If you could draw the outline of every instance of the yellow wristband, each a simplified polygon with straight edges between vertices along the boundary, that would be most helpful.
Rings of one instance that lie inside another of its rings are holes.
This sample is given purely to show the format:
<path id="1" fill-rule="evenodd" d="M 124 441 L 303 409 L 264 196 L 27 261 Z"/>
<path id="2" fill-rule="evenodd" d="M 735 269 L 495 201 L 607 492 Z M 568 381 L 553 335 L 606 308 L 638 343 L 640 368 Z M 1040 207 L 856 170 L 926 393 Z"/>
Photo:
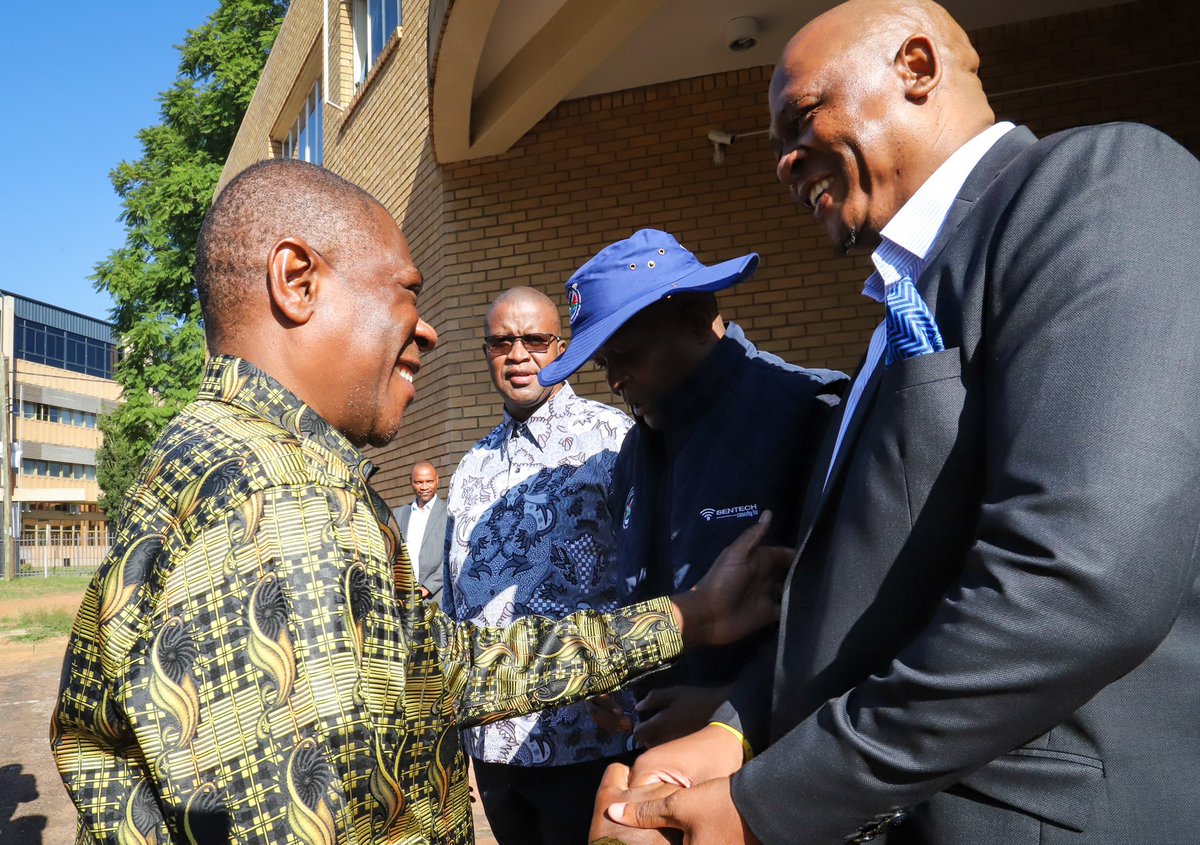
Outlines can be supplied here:
<path id="1" fill-rule="evenodd" d="M 716 721 L 711 721 L 708 725 L 718 727 L 726 731 L 739 740 L 742 746 L 744 757 L 743 762 L 747 762 L 753 758 L 754 754 L 753 749 L 743 734 L 733 727 L 722 722 Z"/>

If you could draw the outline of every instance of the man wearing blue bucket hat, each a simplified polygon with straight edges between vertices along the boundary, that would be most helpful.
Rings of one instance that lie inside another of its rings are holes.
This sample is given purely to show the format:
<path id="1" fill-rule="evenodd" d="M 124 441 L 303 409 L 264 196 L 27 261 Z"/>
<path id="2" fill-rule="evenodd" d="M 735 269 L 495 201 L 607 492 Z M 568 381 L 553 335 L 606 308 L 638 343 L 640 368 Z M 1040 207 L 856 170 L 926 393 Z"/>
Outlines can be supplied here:
<path id="1" fill-rule="evenodd" d="M 723 322 L 714 293 L 751 277 L 759 262 L 756 253 L 706 266 L 667 232 L 645 229 L 600 251 L 572 276 L 565 286 L 573 338 L 565 353 L 538 373 L 542 385 L 560 383 L 590 359 L 605 369 L 610 390 L 622 397 L 636 421 L 617 458 L 609 501 L 616 538 L 616 558 L 636 596 L 659 596 L 694 585 L 724 548 L 765 509 L 774 512 L 771 542 L 793 544 L 802 495 L 825 421 L 847 379 L 839 372 L 799 368 L 755 348 L 736 324 Z M 652 746 L 701 727 L 724 698 L 727 686 L 772 637 L 768 634 L 731 646 L 697 651 L 676 668 L 639 687 L 637 741 Z M 611 706 L 606 699 L 594 703 L 598 709 Z"/>

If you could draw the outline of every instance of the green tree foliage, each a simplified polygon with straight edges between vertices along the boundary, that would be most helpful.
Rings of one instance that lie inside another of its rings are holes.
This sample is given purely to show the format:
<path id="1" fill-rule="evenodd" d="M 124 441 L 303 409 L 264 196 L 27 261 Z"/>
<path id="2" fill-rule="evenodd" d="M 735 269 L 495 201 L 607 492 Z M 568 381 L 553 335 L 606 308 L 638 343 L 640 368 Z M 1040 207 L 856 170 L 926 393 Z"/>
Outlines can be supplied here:
<path id="1" fill-rule="evenodd" d="M 287 0 L 224 0 L 203 26 L 189 31 L 180 49 L 181 59 L 174 86 L 160 95 L 162 123 L 139 131 L 142 158 L 120 163 L 109 175 L 122 202 L 125 243 L 97 265 L 94 286 L 109 293 L 116 303 L 113 314 L 124 355 L 115 377 L 123 388 L 124 404 L 100 422 L 105 441 L 97 455 L 97 478 L 102 490 L 100 505 L 109 517 L 114 519 L 140 463 L 160 431 L 196 393 L 204 364 L 202 321 L 192 275 L 198 233 L 233 140 L 287 8 Z"/>

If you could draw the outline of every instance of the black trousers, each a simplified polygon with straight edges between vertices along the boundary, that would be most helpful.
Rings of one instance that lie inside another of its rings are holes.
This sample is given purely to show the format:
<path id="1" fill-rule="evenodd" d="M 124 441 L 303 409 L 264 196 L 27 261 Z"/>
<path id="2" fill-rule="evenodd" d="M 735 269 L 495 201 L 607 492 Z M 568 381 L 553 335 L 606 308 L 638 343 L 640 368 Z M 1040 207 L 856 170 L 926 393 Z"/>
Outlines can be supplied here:
<path id="1" fill-rule="evenodd" d="M 471 760 L 485 813 L 498 845 L 586 845 L 596 792 L 607 765 L 616 762 L 630 764 L 636 755 L 628 755 L 559 766 L 519 766 Z"/>

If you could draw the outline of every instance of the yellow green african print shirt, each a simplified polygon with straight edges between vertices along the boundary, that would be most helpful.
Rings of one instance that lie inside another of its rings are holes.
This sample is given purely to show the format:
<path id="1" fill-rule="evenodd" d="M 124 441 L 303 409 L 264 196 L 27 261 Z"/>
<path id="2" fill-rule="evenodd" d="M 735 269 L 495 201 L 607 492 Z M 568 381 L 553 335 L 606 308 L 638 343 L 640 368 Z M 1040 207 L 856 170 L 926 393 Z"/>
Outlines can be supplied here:
<path id="1" fill-rule="evenodd" d="M 504 630 L 456 624 L 418 597 L 405 550 L 384 501 L 367 485 L 373 467 L 345 439 L 278 383 L 243 360 L 214 358 L 196 400 L 168 427 L 151 452 L 128 499 L 114 549 L 86 592 L 67 651 L 63 685 L 51 728 L 52 750 L 80 817 L 78 842 L 141 845 L 168 843 L 464 843 L 472 841 L 466 771 L 457 729 L 607 691 L 677 655 L 682 643 L 665 599 L 602 615 L 581 612 L 559 622 L 531 616 Z"/>

